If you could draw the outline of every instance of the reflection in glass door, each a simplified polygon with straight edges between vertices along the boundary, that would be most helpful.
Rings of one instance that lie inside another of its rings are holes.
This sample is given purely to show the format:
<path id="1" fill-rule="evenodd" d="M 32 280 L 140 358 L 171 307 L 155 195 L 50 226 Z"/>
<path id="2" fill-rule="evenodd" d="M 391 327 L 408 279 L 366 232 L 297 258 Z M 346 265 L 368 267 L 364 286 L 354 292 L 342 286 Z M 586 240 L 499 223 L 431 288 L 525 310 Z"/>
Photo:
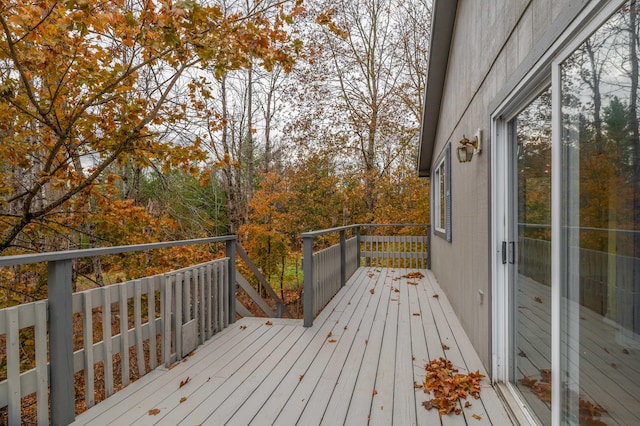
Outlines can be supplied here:
<path id="1" fill-rule="evenodd" d="M 531 410 L 543 424 L 550 424 L 551 420 L 551 89 L 547 88 L 509 122 L 510 187 L 508 239 L 505 256 L 509 267 L 509 280 L 511 316 L 510 380 L 518 389 Z"/>
<path id="2" fill-rule="evenodd" d="M 561 149 L 562 169 L 560 192 L 562 201 L 560 229 L 560 276 L 562 293 L 560 327 L 560 378 L 562 389 L 562 423 L 640 425 L 640 107 L 638 103 L 640 95 L 640 20 L 638 3 L 632 0 L 612 15 L 560 64 L 561 93 Z"/>

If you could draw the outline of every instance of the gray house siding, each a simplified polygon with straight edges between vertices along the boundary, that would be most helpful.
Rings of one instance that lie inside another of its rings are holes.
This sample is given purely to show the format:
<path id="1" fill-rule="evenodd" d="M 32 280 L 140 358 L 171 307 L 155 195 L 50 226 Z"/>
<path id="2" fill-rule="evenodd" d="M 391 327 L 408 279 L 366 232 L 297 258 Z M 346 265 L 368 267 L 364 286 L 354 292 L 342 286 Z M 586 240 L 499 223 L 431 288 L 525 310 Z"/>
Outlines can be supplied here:
<path id="1" fill-rule="evenodd" d="M 459 0 L 437 119 L 430 117 L 426 107 L 423 127 L 436 126 L 433 139 L 428 141 L 424 130 L 420 157 L 431 154 L 431 169 L 450 141 L 452 146 L 451 176 L 452 194 L 451 242 L 435 235 L 432 240 L 432 269 L 447 295 L 487 369 L 491 369 L 491 289 L 490 262 L 491 257 L 490 236 L 490 188 L 491 112 L 510 85 L 517 85 L 518 78 L 545 52 L 542 46 L 552 39 L 555 30 L 566 27 L 565 21 L 581 8 L 585 1 L 556 0 Z M 473 162 L 461 164 L 457 160 L 455 152 L 462 135 L 471 138 L 478 129 L 482 130 L 482 153 L 473 157 Z M 431 68 L 438 66 L 432 63 Z"/>

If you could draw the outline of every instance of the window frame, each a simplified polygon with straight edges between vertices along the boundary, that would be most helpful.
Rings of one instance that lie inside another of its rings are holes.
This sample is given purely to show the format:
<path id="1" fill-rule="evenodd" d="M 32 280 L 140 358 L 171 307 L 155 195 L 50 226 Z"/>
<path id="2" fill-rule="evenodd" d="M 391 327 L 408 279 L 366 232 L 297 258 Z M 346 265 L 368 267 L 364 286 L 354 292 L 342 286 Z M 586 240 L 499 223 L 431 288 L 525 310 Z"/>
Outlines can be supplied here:
<path id="1" fill-rule="evenodd" d="M 451 143 L 448 143 L 439 159 L 436 163 L 432 177 L 432 222 L 434 235 L 441 237 L 450 243 L 452 242 L 451 187 Z M 444 195 L 442 192 L 442 186 L 444 186 Z M 441 225 L 444 220 L 444 229 Z M 442 204 L 444 199 L 444 207 Z"/>

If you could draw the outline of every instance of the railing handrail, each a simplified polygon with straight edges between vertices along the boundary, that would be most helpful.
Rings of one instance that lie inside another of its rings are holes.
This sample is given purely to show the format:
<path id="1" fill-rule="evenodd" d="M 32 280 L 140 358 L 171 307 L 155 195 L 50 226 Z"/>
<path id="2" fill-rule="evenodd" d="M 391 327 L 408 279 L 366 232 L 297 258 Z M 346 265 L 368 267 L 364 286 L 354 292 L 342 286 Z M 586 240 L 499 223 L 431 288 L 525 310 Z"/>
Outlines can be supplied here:
<path id="1" fill-rule="evenodd" d="M 324 230 L 313 231 L 302 233 L 300 237 L 305 238 L 316 237 L 336 232 L 344 231 L 357 228 L 368 227 L 428 227 L 430 224 L 406 224 L 396 223 L 394 224 L 355 224 L 332 228 L 322 229 Z"/>
<path id="2" fill-rule="evenodd" d="M 20 265 L 43 262 L 69 260 L 81 258 L 124 253 L 182 246 L 232 241 L 237 241 L 237 235 L 229 235 L 225 236 L 165 242 L 119 246 L 61 251 L 41 253 L 4 256 L 0 256 L 0 267 Z"/>

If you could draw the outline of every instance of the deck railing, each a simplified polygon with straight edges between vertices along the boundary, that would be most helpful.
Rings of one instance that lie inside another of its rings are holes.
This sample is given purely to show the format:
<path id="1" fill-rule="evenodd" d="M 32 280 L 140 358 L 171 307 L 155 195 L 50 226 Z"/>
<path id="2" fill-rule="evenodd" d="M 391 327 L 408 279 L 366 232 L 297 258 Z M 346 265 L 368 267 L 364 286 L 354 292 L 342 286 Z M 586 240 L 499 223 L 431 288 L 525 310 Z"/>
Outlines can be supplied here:
<path id="1" fill-rule="evenodd" d="M 304 292 L 303 296 L 304 314 L 304 325 L 308 327 L 312 326 L 314 318 L 355 272 L 360 266 L 429 268 L 430 244 L 430 226 L 423 224 L 359 224 L 310 232 L 302 234 L 304 251 L 303 256 Z M 421 227 L 426 231 L 418 236 L 398 235 L 375 235 L 375 229 L 388 230 L 407 227 Z M 331 234 L 339 234 L 339 243 L 314 253 L 314 239 Z M 347 232 L 353 234 L 347 239 Z"/>
<path id="2" fill-rule="evenodd" d="M 268 316 L 281 317 L 286 308 L 268 284 L 277 308 L 275 312 L 258 296 L 242 285 L 245 281 L 236 270 L 236 254 L 253 265 L 237 242 L 236 235 L 203 239 L 28 255 L 0 257 L 0 267 L 48 262 L 48 299 L 0 310 L 0 334 L 6 337 L 6 380 L 0 381 L 0 408 L 7 407 L 7 422 L 12 425 L 22 423 L 22 398 L 35 394 L 38 424 L 70 424 L 75 418 L 75 373 L 84 372 L 84 395 L 87 408 L 93 406 L 96 382 L 94 368 L 101 363 L 106 398 L 114 393 L 114 377 L 118 386 L 125 387 L 130 383 L 132 373 L 139 377 L 162 365 L 168 366 L 181 359 L 236 319 L 236 283 L 240 285 Z M 226 257 L 171 272 L 72 294 L 72 259 L 181 246 L 222 243 L 226 246 Z M 20 346 L 24 339 L 20 332 L 33 336 L 35 348 L 35 366 L 22 372 Z M 82 325 L 82 347 L 74 351 L 74 325 Z M 101 321 L 101 339 L 94 334 L 94 321 Z M 241 317 L 249 313 L 241 305 L 237 305 Z M 120 367 L 114 370 L 114 356 Z"/>

